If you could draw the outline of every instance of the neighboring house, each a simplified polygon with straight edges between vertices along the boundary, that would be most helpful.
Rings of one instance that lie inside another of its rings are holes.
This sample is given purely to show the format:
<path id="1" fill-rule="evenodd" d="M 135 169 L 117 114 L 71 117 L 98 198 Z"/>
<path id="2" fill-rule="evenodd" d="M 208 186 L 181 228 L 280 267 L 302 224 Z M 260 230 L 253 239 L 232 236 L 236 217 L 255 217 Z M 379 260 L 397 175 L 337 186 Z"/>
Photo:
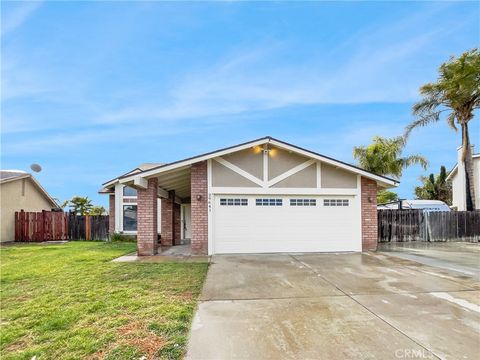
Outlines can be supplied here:
<path id="1" fill-rule="evenodd" d="M 447 211 L 447 212 L 451 210 L 447 204 L 442 201 L 438 200 L 398 200 L 400 201 L 395 201 L 378 205 L 377 207 L 379 210 L 388 209 L 392 210 L 395 209 L 413 209 L 424 210 L 424 212 L 435 211 Z"/>
<path id="2" fill-rule="evenodd" d="M 58 204 L 46 191 L 32 175 L 23 171 L 17 170 L 0 170 L 0 201 L 1 223 L 0 242 L 7 242 L 15 240 L 15 212 L 22 210 L 33 212 L 39 212 L 43 210 L 52 210 L 52 208 L 58 208 Z"/>
<path id="3" fill-rule="evenodd" d="M 101 193 L 109 193 L 110 200 L 111 231 L 126 231 L 126 224 L 131 232 L 137 234 L 138 255 L 150 255 L 158 252 L 158 235 L 160 230 L 162 247 L 181 243 L 182 237 L 191 239 L 191 251 L 198 254 L 357 251 L 375 249 L 377 241 L 377 210 L 376 197 L 377 189 L 389 188 L 399 185 L 396 180 L 374 174 L 354 166 L 270 137 L 260 139 L 186 159 L 145 169 L 137 169 L 105 183 Z M 182 232 L 182 223 L 186 224 L 188 234 Z M 123 191 L 133 195 L 130 201 Z M 128 207 L 130 202 L 136 204 L 135 208 Z M 134 227 L 135 212 L 137 223 Z"/>
<path id="4" fill-rule="evenodd" d="M 464 166 L 461 160 L 462 147 L 457 148 L 457 163 L 450 172 L 447 178 L 447 181 L 451 181 L 452 185 L 452 208 L 453 208 L 459 211 L 466 211 L 466 197 L 465 174 Z M 480 154 L 473 154 L 473 167 L 474 177 L 473 181 L 474 185 L 475 201 L 475 207 L 478 211 L 480 208 Z M 473 151 L 473 145 L 472 147 L 472 153 Z"/>

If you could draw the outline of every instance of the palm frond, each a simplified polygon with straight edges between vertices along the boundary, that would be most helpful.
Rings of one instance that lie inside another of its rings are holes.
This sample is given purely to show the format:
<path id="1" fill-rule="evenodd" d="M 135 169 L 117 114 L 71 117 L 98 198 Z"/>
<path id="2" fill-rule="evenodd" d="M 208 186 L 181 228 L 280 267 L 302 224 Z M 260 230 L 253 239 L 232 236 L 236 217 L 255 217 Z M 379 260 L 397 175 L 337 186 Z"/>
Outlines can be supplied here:
<path id="1" fill-rule="evenodd" d="M 441 103 L 441 99 L 439 99 L 436 95 L 430 94 L 429 95 L 413 105 L 412 110 L 413 115 L 418 116 L 423 116 L 431 112 L 438 107 Z"/>
<path id="2" fill-rule="evenodd" d="M 420 117 L 419 118 L 408 125 L 406 127 L 403 136 L 405 142 L 407 138 L 408 138 L 413 129 L 420 127 L 423 127 L 431 123 L 436 122 L 440 119 L 440 115 L 442 111 L 435 111 L 437 112 L 430 113 Z"/>
<path id="3" fill-rule="evenodd" d="M 456 116 L 454 112 L 452 112 L 447 116 L 446 120 L 449 127 L 456 131 L 458 131 L 458 127 L 457 129 L 455 122 Z"/>
<path id="4" fill-rule="evenodd" d="M 403 163 L 403 166 L 406 167 L 413 165 L 420 165 L 425 171 L 428 166 L 429 163 L 427 159 L 421 155 L 415 154 L 416 155 L 411 155 L 405 158 L 401 159 Z"/>

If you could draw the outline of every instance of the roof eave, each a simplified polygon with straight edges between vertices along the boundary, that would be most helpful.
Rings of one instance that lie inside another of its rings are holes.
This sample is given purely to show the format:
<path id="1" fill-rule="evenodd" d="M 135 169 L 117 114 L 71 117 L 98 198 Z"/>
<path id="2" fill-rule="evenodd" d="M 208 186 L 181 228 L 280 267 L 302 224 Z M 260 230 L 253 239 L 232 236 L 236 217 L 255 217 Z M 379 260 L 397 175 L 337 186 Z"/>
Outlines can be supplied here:
<path id="1" fill-rule="evenodd" d="M 146 178 L 181 167 L 190 165 L 194 163 L 218 157 L 235 151 L 239 151 L 251 147 L 268 143 L 300 153 L 304 155 L 332 165 L 340 167 L 344 169 L 361 175 L 367 178 L 374 180 L 388 188 L 399 186 L 399 181 L 383 176 L 378 175 L 365 170 L 358 167 L 329 157 L 285 142 L 268 136 L 237 145 L 225 148 L 189 158 L 166 164 L 147 170 L 131 174 L 126 174 L 103 184 L 104 188 L 112 185 L 116 182 L 125 183 L 132 182 L 135 176 L 139 176 Z"/>

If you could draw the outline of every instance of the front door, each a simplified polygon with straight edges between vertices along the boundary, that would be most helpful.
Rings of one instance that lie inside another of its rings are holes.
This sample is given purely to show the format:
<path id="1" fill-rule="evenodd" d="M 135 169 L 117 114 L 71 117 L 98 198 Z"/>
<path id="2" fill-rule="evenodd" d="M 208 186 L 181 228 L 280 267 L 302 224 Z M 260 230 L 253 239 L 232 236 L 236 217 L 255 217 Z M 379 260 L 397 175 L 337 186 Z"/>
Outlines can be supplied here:
<path id="1" fill-rule="evenodd" d="M 190 240 L 191 238 L 191 205 L 189 204 L 183 204 L 181 208 L 181 238 L 183 243 L 183 240 Z"/>

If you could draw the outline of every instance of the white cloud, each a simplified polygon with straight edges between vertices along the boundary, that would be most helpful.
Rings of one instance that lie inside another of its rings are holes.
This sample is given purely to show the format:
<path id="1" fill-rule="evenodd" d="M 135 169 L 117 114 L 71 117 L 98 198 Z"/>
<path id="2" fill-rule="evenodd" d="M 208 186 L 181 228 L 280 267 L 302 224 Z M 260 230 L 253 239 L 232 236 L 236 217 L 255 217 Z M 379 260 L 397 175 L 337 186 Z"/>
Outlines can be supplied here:
<path id="1" fill-rule="evenodd" d="M 8 11 L 5 11 L 5 6 L 3 6 L 2 22 L 1 29 L 1 36 L 4 36 L 10 32 L 12 32 L 23 25 L 28 18 L 35 12 L 42 2 L 40 1 L 19 1 L 13 8 Z"/>
<path id="2" fill-rule="evenodd" d="M 419 86 L 434 74 L 435 67 L 422 61 L 422 55 L 431 42 L 440 40 L 444 31 L 440 25 L 431 27 L 429 31 L 411 31 L 428 18 L 436 14 L 437 10 L 420 14 L 408 19 L 403 18 L 387 27 L 383 25 L 362 33 L 361 42 L 356 34 L 337 46 L 344 51 L 338 52 L 333 49 L 330 54 L 319 54 L 305 60 L 285 63 L 282 59 L 286 53 L 294 51 L 294 44 L 275 42 L 267 46 L 263 40 L 257 47 L 250 46 L 228 53 L 216 63 L 206 68 L 187 73 L 177 79 L 172 88 L 152 103 L 135 103 L 99 116 L 96 121 L 108 123 L 127 122 L 131 120 L 148 121 L 154 119 L 173 120 L 235 114 L 252 111 L 275 109 L 296 105 L 368 103 L 379 102 L 410 102 L 416 99 Z M 349 52 L 344 52 L 347 43 Z M 416 66 L 411 65 L 416 60 Z"/>
<path id="3" fill-rule="evenodd" d="M 259 39 L 256 44 L 236 45 L 214 64 L 181 73 L 177 70 L 171 79 L 166 79 L 166 90 L 136 87 L 134 95 L 130 94 L 113 99 L 93 95 L 97 84 L 93 81 L 85 83 L 84 77 L 80 77 L 73 88 L 61 80 L 62 74 L 56 70 L 41 69 L 34 66 L 26 66 L 20 61 L 14 62 L 10 53 L 5 63 L 9 70 L 4 77 L 3 93 L 4 101 L 26 96 L 39 99 L 62 103 L 77 102 L 72 108 L 78 108 L 83 113 L 85 126 L 127 124 L 133 121 L 140 124 L 183 121 L 187 119 L 209 119 L 230 121 L 229 116 L 298 105 L 388 102 L 409 102 L 416 99 L 418 86 L 431 78 L 437 64 L 426 61 L 424 55 L 430 45 L 438 45 L 443 35 L 454 30 L 439 23 L 432 25 L 432 17 L 445 10 L 444 6 L 437 6 L 400 19 L 395 23 L 379 24 L 362 29 L 326 53 L 315 51 L 307 58 L 293 61 L 288 55 L 295 52 L 295 44 L 273 39 Z M 11 119 L 3 129 L 12 132 L 28 130 L 28 119 L 19 124 Z M 60 128 L 64 125 L 61 120 L 32 123 L 32 128 Z M 93 110 L 85 114 L 87 107 Z M 106 89 L 105 94 L 112 93 Z"/>

